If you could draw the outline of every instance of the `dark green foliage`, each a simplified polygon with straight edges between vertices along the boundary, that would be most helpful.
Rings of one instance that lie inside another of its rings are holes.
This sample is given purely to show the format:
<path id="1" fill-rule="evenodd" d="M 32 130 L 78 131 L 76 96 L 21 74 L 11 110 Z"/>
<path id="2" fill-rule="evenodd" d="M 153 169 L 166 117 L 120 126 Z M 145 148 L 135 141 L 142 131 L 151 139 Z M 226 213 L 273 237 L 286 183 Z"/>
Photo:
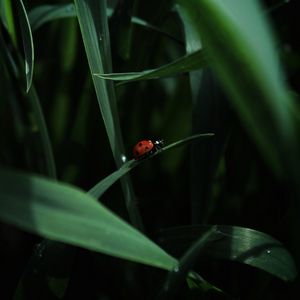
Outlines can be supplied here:
<path id="1" fill-rule="evenodd" d="M 299 224 L 300 204 L 300 150 L 299 131 L 300 127 L 299 82 L 300 58 L 297 31 L 299 20 L 293 17 L 299 5 L 294 1 L 179 0 L 175 1 L 118 0 L 114 1 L 83 0 L 47 2 L 43 1 L 0 0 L 0 221 L 1 300 L 76 299 L 294 299 L 298 297 L 300 255 Z M 162 139 L 166 142 L 162 149 L 147 159 L 135 161 L 132 156 L 132 146 L 141 139 Z"/>

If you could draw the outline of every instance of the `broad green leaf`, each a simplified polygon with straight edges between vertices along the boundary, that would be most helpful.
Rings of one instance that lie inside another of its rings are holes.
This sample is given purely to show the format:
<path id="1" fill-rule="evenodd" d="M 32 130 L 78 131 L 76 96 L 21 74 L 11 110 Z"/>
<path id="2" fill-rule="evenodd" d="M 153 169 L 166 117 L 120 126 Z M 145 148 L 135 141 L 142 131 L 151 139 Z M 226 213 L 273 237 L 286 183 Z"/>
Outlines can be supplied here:
<path id="1" fill-rule="evenodd" d="M 108 73 L 112 71 L 112 67 L 110 45 L 110 40 L 108 26 L 106 1 L 76 0 L 74 2 L 82 36 L 91 74 L 100 73 Z M 102 79 L 98 79 L 93 76 L 93 80 L 98 102 L 114 159 L 118 168 L 124 164 L 123 159 L 125 151 L 121 130 L 119 122 L 119 118 L 116 101 L 115 88 L 112 82 L 108 82 Z M 143 230 L 143 223 L 136 203 L 135 194 L 129 176 L 125 176 L 121 181 L 124 196 L 128 212 L 132 223 L 141 230 Z"/>
<path id="2" fill-rule="evenodd" d="M 106 177 L 98 183 L 92 188 L 90 189 L 88 193 L 96 198 L 100 198 L 110 186 L 111 186 L 119 179 L 141 163 L 144 161 L 136 161 L 132 159 L 124 164 L 123 165 L 123 166 L 113 173 Z M 214 135 L 211 133 L 208 133 L 204 134 L 200 134 L 194 135 L 189 137 L 170 144 L 164 147 L 159 151 L 155 153 L 150 157 L 148 158 L 151 158 L 163 152 L 171 149 L 177 147 L 184 145 L 186 143 L 191 142 L 195 142 L 202 139 L 211 137 Z"/>
<path id="3" fill-rule="evenodd" d="M 178 9 L 183 11 L 198 34 L 198 39 L 202 40 L 208 59 L 217 73 L 235 108 L 239 114 L 241 120 L 258 145 L 266 160 L 277 174 L 283 174 L 283 169 L 288 168 L 288 172 L 296 174 L 295 161 L 297 157 L 298 146 L 295 131 L 295 126 L 291 111 L 292 101 L 283 77 L 283 73 L 276 54 L 274 44 L 266 18 L 266 14 L 257 1 L 236 1 L 206 0 L 200 1 L 194 0 L 188 1 L 178 0 Z M 289 158 L 285 154 L 289 152 Z"/>
<path id="4" fill-rule="evenodd" d="M 176 265 L 177 261 L 149 239 L 96 201 L 90 196 L 76 188 L 39 177 L 9 170 L 0 170 L 0 220 L 5 222 L 50 239 L 85 248 L 91 250 L 160 268 L 170 270 Z"/>
<path id="5" fill-rule="evenodd" d="M 169 77 L 177 75 L 181 73 L 187 72 L 199 69 L 206 65 L 206 61 L 202 50 L 199 50 L 192 53 L 186 55 L 170 63 L 153 70 L 146 70 L 141 72 L 123 73 L 99 74 L 93 74 L 99 78 L 120 81 L 124 81 L 128 82 L 135 81 L 152 79 L 156 79 L 165 77 Z"/>
<path id="6" fill-rule="evenodd" d="M 22 36 L 24 50 L 25 60 L 25 67 L 26 87 L 26 91 L 28 92 L 30 88 L 32 81 L 34 65 L 34 48 L 32 35 L 30 25 L 25 7 L 22 1 L 23 0 L 18 0 L 16 3 L 18 9 L 18 13 L 20 25 L 20 28 Z"/>
<path id="7" fill-rule="evenodd" d="M 268 235 L 262 232 L 247 228 L 232 226 L 218 225 L 217 235 L 212 238 L 212 243 L 208 244 L 203 251 L 203 255 L 208 256 L 212 259 L 225 259 L 247 264 L 265 271 L 285 281 L 290 281 L 296 279 L 297 272 L 294 260 L 286 248 L 279 241 Z M 210 228 L 210 226 L 192 226 L 173 228 L 163 230 L 161 234 L 162 242 L 163 246 L 172 253 L 185 251 L 191 244 Z"/>

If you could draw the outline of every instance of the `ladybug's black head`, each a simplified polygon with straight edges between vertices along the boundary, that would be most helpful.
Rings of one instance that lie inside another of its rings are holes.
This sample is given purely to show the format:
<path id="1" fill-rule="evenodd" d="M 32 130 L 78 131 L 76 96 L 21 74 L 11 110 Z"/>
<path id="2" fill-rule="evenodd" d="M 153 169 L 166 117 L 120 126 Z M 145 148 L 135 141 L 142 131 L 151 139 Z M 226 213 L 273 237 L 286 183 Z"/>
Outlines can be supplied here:
<path id="1" fill-rule="evenodd" d="M 158 139 L 160 140 L 156 140 L 154 143 L 155 147 L 159 149 L 163 147 L 164 145 L 164 140 L 162 139 Z"/>

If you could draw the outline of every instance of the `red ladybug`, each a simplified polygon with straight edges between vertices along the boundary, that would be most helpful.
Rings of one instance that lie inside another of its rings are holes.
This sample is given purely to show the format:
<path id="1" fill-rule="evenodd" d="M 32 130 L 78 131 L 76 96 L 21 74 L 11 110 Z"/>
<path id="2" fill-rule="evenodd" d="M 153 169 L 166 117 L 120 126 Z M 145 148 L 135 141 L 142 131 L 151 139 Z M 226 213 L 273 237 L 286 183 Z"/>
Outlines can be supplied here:
<path id="1" fill-rule="evenodd" d="M 157 140 L 153 142 L 154 141 L 148 140 L 143 140 L 139 142 L 133 147 L 133 155 L 135 160 L 140 160 L 148 157 L 152 155 L 162 148 L 164 143 L 163 140 Z"/>

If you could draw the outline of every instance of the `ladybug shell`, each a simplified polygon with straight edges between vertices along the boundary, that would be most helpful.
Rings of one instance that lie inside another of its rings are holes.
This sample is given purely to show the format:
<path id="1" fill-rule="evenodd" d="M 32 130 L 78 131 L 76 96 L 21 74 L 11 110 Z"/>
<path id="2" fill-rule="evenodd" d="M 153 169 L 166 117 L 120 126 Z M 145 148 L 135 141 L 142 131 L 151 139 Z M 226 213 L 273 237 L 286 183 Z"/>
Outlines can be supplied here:
<path id="1" fill-rule="evenodd" d="M 136 160 L 146 157 L 152 153 L 155 148 L 155 147 L 152 141 L 150 140 L 143 140 L 139 142 L 133 147 L 133 155 Z"/>

